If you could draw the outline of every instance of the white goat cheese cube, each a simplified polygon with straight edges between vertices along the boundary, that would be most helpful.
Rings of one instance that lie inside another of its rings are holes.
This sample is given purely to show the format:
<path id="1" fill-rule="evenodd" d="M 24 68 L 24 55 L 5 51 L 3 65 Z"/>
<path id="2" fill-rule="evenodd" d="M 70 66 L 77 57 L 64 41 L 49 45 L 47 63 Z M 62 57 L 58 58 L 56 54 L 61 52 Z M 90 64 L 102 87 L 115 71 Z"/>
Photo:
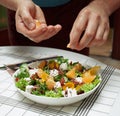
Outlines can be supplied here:
<path id="1" fill-rule="evenodd" d="M 63 70 L 67 70 L 68 66 L 67 68 L 67 63 L 63 63 L 60 65 L 60 69 Z"/>
<path id="2" fill-rule="evenodd" d="M 35 86 L 31 85 L 27 85 L 25 91 L 26 92 L 31 93 L 32 92 L 32 88 Z"/>

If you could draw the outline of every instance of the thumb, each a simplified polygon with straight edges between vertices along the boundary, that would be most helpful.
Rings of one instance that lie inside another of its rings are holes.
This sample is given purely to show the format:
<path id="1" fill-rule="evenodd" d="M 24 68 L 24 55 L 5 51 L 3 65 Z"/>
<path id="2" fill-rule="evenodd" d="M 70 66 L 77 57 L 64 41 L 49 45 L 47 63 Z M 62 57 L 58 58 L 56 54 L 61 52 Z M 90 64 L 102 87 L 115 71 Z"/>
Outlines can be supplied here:
<path id="1" fill-rule="evenodd" d="M 44 14 L 42 10 L 39 6 L 36 6 L 36 19 L 39 20 L 41 24 L 43 24 L 47 25 L 46 22 L 46 20 Z"/>

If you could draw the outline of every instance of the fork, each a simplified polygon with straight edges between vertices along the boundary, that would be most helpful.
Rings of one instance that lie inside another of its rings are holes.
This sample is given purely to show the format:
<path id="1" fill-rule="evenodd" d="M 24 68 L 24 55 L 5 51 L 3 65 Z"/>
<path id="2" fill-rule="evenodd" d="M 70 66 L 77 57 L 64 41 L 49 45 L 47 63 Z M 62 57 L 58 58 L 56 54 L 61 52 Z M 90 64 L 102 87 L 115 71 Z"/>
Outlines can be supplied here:
<path id="1" fill-rule="evenodd" d="M 28 63 L 27 64 L 38 61 L 47 60 L 58 58 L 62 57 L 61 58 L 64 56 L 49 56 L 51 57 L 46 57 L 38 59 L 36 59 L 24 62 L 12 64 L 7 65 L 5 64 L 1 67 L 0 68 L 0 69 L 5 70 L 12 76 L 13 74 L 19 67 L 21 65 L 24 63 Z"/>
<path id="2" fill-rule="evenodd" d="M 6 65 L 5 64 L 6 71 L 12 76 L 15 72 L 17 69 L 13 68 L 15 67 L 12 68 Z"/>

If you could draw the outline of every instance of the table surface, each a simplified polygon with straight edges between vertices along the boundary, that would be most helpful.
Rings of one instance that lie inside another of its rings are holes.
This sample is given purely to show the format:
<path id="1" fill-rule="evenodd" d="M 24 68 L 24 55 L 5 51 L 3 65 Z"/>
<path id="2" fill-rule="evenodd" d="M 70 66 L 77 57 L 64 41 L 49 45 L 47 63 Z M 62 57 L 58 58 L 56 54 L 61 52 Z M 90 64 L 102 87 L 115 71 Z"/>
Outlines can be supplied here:
<path id="1" fill-rule="evenodd" d="M 92 66 L 96 65 L 100 65 L 101 67 L 101 72 L 102 80 L 101 84 L 97 90 L 91 95 L 87 98 L 83 100 L 73 104 L 66 106 L 49 106 L 41 104 L 36 103 L 32 101 L 31 101 L 19 93 L 14 85 L 13 80 L 12 80 L 10 75 L 8 74 L 6 70 L 0 70 L 0 76 L 1 74 L 0 81 L 0 116 L 119 116 L 120 110 L 119 111 L 120 105 L 120 70 L 116 69 L 115 68 L 102 63 L 92 58 L 79 54 L 58 49 L 40 47 L 26 46 L 2 46 L 4 47 L 0 47 L 0 65 L 6 64 L 10 64 L 31 60 L 48 56 L 58 55 L 62 55 L 65 57 L 75 61 L 78 60 L 82 63 L 85 64 Z"/>

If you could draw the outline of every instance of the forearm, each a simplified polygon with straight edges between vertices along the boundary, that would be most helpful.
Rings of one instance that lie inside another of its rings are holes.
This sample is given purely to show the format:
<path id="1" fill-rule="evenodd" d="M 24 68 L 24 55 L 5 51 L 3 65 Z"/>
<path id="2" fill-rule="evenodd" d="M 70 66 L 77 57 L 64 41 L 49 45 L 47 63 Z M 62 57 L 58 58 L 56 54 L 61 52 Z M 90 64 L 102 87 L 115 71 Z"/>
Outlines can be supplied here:
<path id="1" fill-rule="evenodd" d="M 18 3 L 17 2 L 19 1 L 15 0 L 0 0 L 0 4 L 7 8 L 11 9 L 12 10 L 16 10 L 17 9 Z"/>
<path id="2" fill-rule="evenodd" d="M 0 4 L 7 8 L 16 11 L 19 5 L 19 4 L 23 3 L 25 0 L 0 0 Z M 28 0 L 28 1 L 32 1 L 32 0 Z M 26 1 L 27 1 L 27 0 Z"/>
<path id="3" fill-rule="evenodd" d="M 90 3 L 95 4 L 99 4 L 106 12 L 109 16 L 116 10 L 120 7 L 120 0 L 92 0 L 92 2 Z"/>

